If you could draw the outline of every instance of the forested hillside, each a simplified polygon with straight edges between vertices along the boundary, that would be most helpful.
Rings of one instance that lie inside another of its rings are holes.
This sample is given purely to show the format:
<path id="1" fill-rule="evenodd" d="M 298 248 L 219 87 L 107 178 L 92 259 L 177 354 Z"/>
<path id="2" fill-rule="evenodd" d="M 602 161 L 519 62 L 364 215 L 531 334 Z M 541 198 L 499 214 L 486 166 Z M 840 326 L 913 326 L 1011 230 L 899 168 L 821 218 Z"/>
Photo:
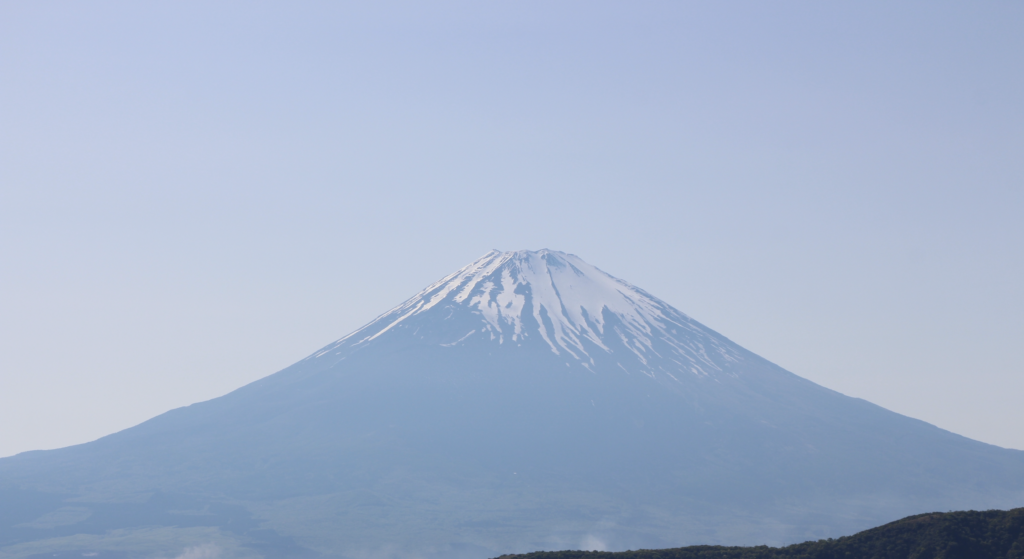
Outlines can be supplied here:
<path id="1" fill-rule="evenodd" d="M 694 546 L 673 549 L 614 552 L 562 551 L 532 553 L 520 555 L 504 555 L 500 559 L 970 559 L 1001 559 L 1024 558 L 1024 507 L 1007 511 L 994 510 L 981 512 L 975 511 L 924 514 L 913 516 L 850 536 L 833 539 L 808 542 L 781 548 L 755 547 Z"/>

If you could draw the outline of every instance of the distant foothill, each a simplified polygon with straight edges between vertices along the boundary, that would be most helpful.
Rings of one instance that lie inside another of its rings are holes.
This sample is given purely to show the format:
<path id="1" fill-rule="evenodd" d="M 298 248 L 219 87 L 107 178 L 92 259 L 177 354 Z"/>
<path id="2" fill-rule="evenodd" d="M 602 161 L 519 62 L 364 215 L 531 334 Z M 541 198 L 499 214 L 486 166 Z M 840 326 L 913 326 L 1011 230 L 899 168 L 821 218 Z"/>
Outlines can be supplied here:
<path id="1" fill-rule="evenodd" d="M 502 555 L 499 559 L 859 559 L 1016 559 L 1024 557 L 1024 507 L 1007 511 L 969 511 L 921 514 L 913 516 L 850 536 L 802 543 L 781 548 L 754 547 L 693 546 L 685 548 L 615 552 L 571 551 L 538 552 L 514 555 Z"/>

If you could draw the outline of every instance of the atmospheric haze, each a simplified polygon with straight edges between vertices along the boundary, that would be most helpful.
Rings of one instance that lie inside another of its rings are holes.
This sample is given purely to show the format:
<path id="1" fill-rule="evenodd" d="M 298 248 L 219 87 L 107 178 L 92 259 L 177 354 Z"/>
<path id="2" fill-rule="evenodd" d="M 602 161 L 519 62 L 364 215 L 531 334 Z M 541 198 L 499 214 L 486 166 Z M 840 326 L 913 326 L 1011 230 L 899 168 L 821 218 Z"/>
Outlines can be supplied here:
<path id="1" fill-rule="evenodd" d="M 183 406 L 210 400 L 285 368 L 491 248 L 561 248 L 642 287 L 755 353 L 816 384 L 986 443 L 1024 449 L 1024 357 L 1016 350 L 1024 336 L 1024 187 L 1024 6 L 1020 3 L 868 2 L 846 5 L 803 2 L 714 4 L 588 2 L 291 4 L 264 2 L 60 2 L 0 4 L 0 456 L 89 442 Z"/>

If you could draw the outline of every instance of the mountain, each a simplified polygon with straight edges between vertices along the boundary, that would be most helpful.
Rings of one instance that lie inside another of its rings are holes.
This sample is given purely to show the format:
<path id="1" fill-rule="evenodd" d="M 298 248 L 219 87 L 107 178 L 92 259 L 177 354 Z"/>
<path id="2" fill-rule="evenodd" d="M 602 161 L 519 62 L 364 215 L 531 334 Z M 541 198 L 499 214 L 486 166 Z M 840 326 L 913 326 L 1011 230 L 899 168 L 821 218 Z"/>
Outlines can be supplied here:
<path id="1" fill-rule="evenodd" d="M 930 513 L 912 516 L 850 536 L 792 545 L 785 548 L 700 546 L 673 549 L 614 552 L 556 551 L 503 556 L 498 559 L 837 559 L 841 558 L 860 559 L 1024 559 L 1024 507 L 1008 511 L 965 511 L 945 513 Z"/>
<path id="2" fill-rule="evenodd" d="M 103 557 L 173 557 L 185 550 L 221 557 L 480 558 L 539 549 L 672 547 L 690 544 L 778 544 L 840 536 L 925 510 L 1010 508 L 1024 504 L 1024 453 L 980 443 L 816 385 L 760 358 L 655 297 L 566 253 L 543 251 L 493 252 L 439 281 L 362 328 L 283 370 L 219 398 L 171 411 L 139 425 L 87 444 L 0 459 L 0 558 L 93 552 Z"/>

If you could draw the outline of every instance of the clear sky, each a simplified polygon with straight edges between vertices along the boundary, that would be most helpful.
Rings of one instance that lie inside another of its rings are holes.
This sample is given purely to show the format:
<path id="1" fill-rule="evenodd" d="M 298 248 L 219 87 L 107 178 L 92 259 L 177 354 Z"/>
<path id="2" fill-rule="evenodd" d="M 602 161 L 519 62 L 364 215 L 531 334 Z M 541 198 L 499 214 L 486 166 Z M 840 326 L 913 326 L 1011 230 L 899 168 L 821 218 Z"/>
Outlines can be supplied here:
<path id="1" fill-rule="evenodd" d="M 652 293 L 755 352 L 815 382 L 982 441 L 1024 450 L 1024 2 L 999 2 L 251 2 L 4 2 L 0 3 L 0 456 L 79 443 L 131 426 L 165 410 L 218 396 L 288 365 L 350 331 L 490 249 L 550 248 L 569 252 Z"/>

